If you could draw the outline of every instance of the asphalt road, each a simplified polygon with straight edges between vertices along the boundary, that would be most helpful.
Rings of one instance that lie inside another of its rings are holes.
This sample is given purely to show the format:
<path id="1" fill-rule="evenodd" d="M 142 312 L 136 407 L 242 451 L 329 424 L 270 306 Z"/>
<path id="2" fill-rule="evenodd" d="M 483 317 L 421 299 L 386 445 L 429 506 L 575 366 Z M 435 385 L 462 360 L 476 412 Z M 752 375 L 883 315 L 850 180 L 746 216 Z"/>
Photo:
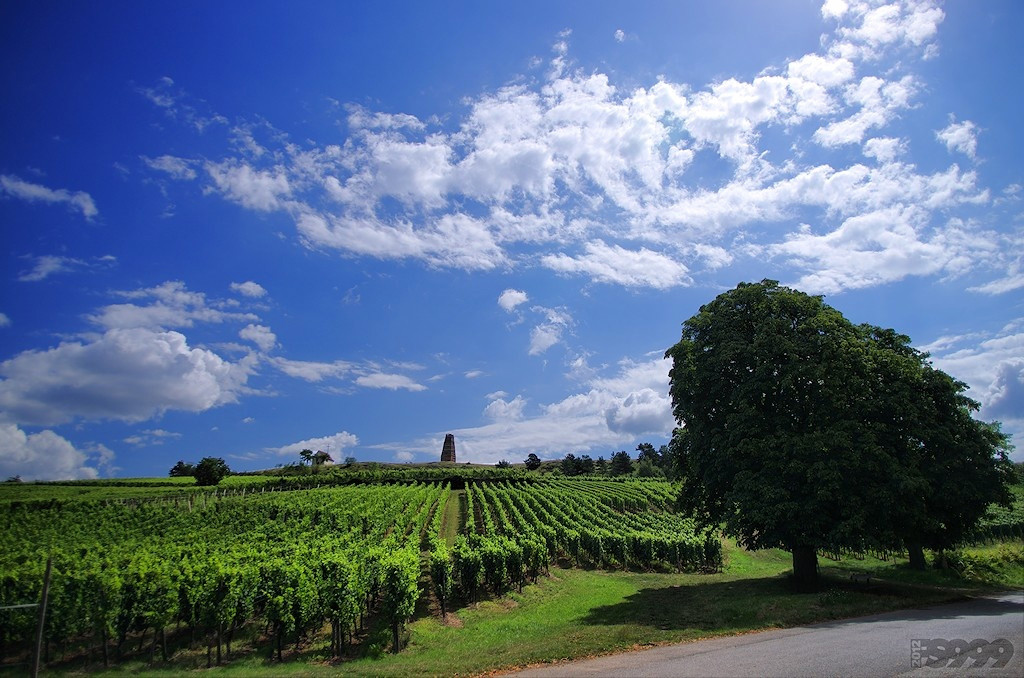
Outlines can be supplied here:
<path id="1" fill-rule="evenodd" d="M 971 675 L 1024 677 L 1024 592 L 1012 592 L 950 604 L 759 633 L 711 639 L 525 670 L 512 675 L 527 677 L 580 676 L 649 677 L 744 677 L 861 676 L 873 678 L 902 675 L 925 676 Z M 962 640 L 961 649 L 982 655 L 964 660 L 959 668 L 948 660 L 940 661 L 944 669 L 923 664 L 943 654 L 935 639 Z M 914 640 L 924 640 L 915 649 Z M 914 664 L 914 649 L 920 664 Z M 996 661 L 1006 665 L 996 668 Z"/>

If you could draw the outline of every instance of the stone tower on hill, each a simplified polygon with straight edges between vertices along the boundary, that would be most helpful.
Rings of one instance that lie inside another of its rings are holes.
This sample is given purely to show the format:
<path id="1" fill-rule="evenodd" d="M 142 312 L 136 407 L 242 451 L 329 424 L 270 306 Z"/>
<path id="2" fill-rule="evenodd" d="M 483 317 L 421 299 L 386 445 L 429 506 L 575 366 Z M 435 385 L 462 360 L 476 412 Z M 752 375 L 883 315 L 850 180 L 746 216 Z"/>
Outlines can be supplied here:
<path id="1" fill-rule="evenodd" d="M 441 454 L 441 462 L 450 462 L 455 463 L 456 461 L 455 442 L 453 434 L 446 434 Z"/>

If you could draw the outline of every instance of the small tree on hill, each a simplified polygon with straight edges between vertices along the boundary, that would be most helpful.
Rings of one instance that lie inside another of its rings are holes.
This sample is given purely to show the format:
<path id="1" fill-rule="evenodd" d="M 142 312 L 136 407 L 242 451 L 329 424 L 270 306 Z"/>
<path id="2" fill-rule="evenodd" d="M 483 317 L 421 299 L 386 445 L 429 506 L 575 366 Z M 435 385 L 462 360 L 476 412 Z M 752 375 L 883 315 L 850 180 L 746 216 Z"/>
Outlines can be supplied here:
<path id="1" fill-rule="evenodd" d="M 560 468 L 564 476 L 576 476 L 579 472 L 576 456 L 572 453 L 567 453 L 560 464 Z"/>
<path id="2" fill-rule="evenodd" d="M 496 468 L 507 469 L 512 467 L 511 463 L 504 459 L 503 459 L 496 463 Z"/>
<path id="3" fill-rule="evenodd" d="M 633 469 L 632 459 L 626 451 L 619 451 L 612 455 L 609 466 L 609 472 L 611 476 L 618 476 L 627 475 L 631 473 Z"/>
<path id="4" fill-rule="evenodd" d="M 193 464 L 187 463 L 180 459 L 169 471 L 169 477 L 182 477 L 193 476 L 195 473 L 195 468 Z"/>
<path id="5" fill-rule="evenodd" d="M 230 469 L 223 459 L 219 458 L 205 457 L 195 466 L 195 472 L 196 484 L 202 486 L 215 486 L 225 477 L 230 474 Z"/>
<path id="6" fill-rule="evenodd" d="M 530 453 L 527 457 L 525 461 L 525 465 L 528 470 L 532 471 L 538 469 L 541 465 L 541 459 L 534 453 Z"/>

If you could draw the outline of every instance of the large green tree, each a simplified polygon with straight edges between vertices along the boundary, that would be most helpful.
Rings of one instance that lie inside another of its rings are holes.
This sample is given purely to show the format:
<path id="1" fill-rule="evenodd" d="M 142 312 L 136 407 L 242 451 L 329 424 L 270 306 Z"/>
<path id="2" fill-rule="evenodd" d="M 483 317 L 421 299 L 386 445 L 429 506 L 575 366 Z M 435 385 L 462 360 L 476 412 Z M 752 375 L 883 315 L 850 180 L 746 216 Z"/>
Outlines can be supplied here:
<path id="1" fill-rule="evenodd" d="M 211 486 L 216 485 L 225 477 L 230 474 L 230 469 L 226 463 L 222 458 L 205 457 L 195 466 L 194 473 L 196 480 L 196 484 L 202 486 Z"/>
<path id="2" fill-rule="evenodd" d="M 867 544 L 924 543 L 932 545 L 965 533 L 992 499 L 998 499 L 1003 455 L 993 428 L 975 421 L 957 383 L 929 365 L 901 334 L 866 326 L 855 326 L 821 299 L 766 281 L 744 284 L 716 298 L 683 324 L 682 339 L 665 354 L 674 361 L 669 380 L 675 416 L 680 424 L 671 446 L 686 480 L 680 502 L 706 525 L 720 525 L 748 549 L 782 547 L 792 551 L 795 583 L 803 589 L 816 586 L 818 547 L 862 547 Z M 941 469 L 973 467 L 972 480 L 950 500 L 934 489 L 935 482 L 954 483 Z M 958 445 L 962 440 L 973 440 L 970 453 Z M 995 489 L 979 489 L 990 481 Z M 936 392 L 921 388 L 930 383 Z"/>
<path id="3" fill-rule="evenodd" d="M 1010 502 L 1008 486 L 1012 481 L 1012 466 L 1007 457 L 1010 444 L 997 423 L 985 423 L 972 418 L 980 404 L 966 396 L 967 385 L 932 367 L 926 354 L 911 347 L 910 338 L 891 330 L 863 324 L 860 328 L 874 378 L 865 418 L 872 426 L 876 440 L 892 454 L 885 477 L 890 483 L 880 491 L 880 497 L 893 492 L 899 499 L 894 505 L 876 504 L 877 519 L 892 530 L 885 540 L 907 547 L 913 567 L 924 568 L 923 546 L 941 552 L 966 538 L 991 504 Z"/>

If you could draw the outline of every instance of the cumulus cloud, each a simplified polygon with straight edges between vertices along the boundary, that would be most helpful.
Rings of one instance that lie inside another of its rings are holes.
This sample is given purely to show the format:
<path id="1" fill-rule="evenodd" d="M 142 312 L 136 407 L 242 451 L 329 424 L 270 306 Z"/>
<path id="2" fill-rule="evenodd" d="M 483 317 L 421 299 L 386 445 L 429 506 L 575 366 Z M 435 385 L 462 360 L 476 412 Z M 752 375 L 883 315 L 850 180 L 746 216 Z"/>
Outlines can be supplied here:
<path id="1" fill-rule="evenodd" d="M 688 283 L 687 268 L 666 255 L 643 248 L 639 250 L 630 250 L 614 245 L 609 246 L 601 240 L 585 243 L 583 254 L 573 257 L 563 254 L 547 255 L 542 258 L 542 264 L 550 269 L 565 273 L 585 273 L 598 282 L 619 284 L 628 287 L 651 287 L 657 289 L 664 289 Z"/>
<path id="2" fill-rule="evenodd" d="M 213 192 L 256 212 L 279 210 L 293 218 L 300 241 L 308 247 L 383 259 L 416 259 L 432 267 L 480 271 L 540 264 L 555 272 L 626 287 L 663 289 L 690 284 L 694 260 L 713 270 L 774 251 L 791 254 L 813 276 L 829 280 L 830 289 L 883 284 L 894 275 L 835 275 L 832 265 L 848 248 L 851 260 L 864 255 L 850 218 L 915 211 L 912 260 L 930 247 L 949 250 L 943 231 L 950 207 L 980 205 L 991 200 L 974 175 L 955 166 L 927 175 L 905 160 L 907 143 L 890 128 L 929 95 L 928 85 L 915 71 L 919 57 L 933 57 L 944 12 L 930 0 L 890 4 L 860 0 L 829 0 L 820 10 L 827 27 L 820 48 L 781 63 L 768 64 L 754 77 L 727 76 L 704 84 L 663 79 L 623 89 L 600 70 L 573 67 L 567 33 L 559 36 L 547 71 L 465 99 L 465 113 L 457 119 L 382 112 L 346 103 L 348 136 L 341 142 L 292 144 L 286 133 L 270 134 L 259 152 L 237 142 L 220 158 L 203 164 Z M 936 266 L 890 264 L 899 275 L 946 275 L 966 261 L 960 252 Z M 973 122 L 941 130 L 943 142 L 973 158 Z M 773 226 L 796 219 L 817 225 L 818 242 Z M 558 340 L 553 328 L 536 331 L 536 351 Z M 180 106 L 179 94 L 169 85 L 160 88 L 170 109 Z M 962 225 L 961 241 L 984 239 L 989 235 Z M 870 167 L 848 152 L 851 145 L 861 145 Z M 764 139 L 787 138 L 788 152 Z M 984 268 L 992 262 L 983 257 L 967 267 Z M 829 257 L 806 252 L 828 245 Z M 710 177 L 694 168 L 721 167 Z M 751 231 L 761 240 L 748 247 Z"/>
<path id="3" fill-rule="evenodd" d="M 773 253 L 788 256 L 792 263 L 812 269 L 795 284 L 801 289 L 811 292 L 834 293 L 844 289 L 861 288 L 902 279 L 909 275 L 924 275 L 946 271 L 956 274 L 975 256 L 984 256 L 989 244 L 975 241 L 955 225 L 938 231 L 929 237 L 922 237 L 920 214 L 917 210 L 888 209 L 848 218 L 837 230 L 819 236 L 807 230 L 791 235 L 788 241 L 772 248 Z"/>
<path id="4" fill-rule="evenodd" d="M 485 416 L 496 421 L 517 420 L 522 419 L 526 400 L 521 396 L 517 396 L 510 401 L 507 401 L 499 397 L 492 399 L 490 403 L 485 407 L 484 412 Z"/>
<path id="5" fill-rule="evenodd" d="M 9 317 L 4 313 L 0 313 L 0 327 L 6 327 L 10 325 L 11 321 Z"/>
<path id="6" fill-rule="evenodd" d="M 141 305 L 136 303 L 113 304 L 103 307 L 88 317 L 94 323 L 107 329 L 144 327 L 152 329 L 178 327 L 191 327 L 197 322 L 254 321 L 258 319 L 255 315 L 224 310 L 217 307 L 225 304 L 209 301 L 204 293 L 190 291 L 182 281 L 168 281 L 154 287 L 121 292 L 117 295 L 133 300 L 144 300 L 149 302 Z"/>
<path id="7" fill-rule="evenodd" d="M 81 191 L 72 192 L 65 189 L 53 189 L 42 185 L 29 182 L 12 175 L 0 175 L 0 187 L 3 193 L 13 197 L 31 202 L 41 202 L 57 204 L 64 204 L 71 208 L 80 212 L 87 219 L 91 219 L 99 214 L 92 197 L 88 193 Z"/>
<path id="8" fill-rule="evenodd" d="M 498 299 L 498 305 L 506 311 L 511 312 L 518 306 L 528 301 L 528 297 L 526 292 L 509 288 L 502 292 Z"/>
<path id="9" fill-rule="evenodd" d="M 321 437 L 315 437 L 273 448 L 266 448 L 267 452 L 280 456 L 297 456 L 304 449 L 329 452 L 336 460 L 340 458 L 340 454 L 344 449 L 356 446 L 359 442 L 357 436 L 346 431 L 342 431 L 332 435 Z"/>
<path id="10" fill-rule="evenodd" d="M 976 158 L 977 144 L 977 127 L 971 120 L 958 123 L 954 119 L 947 127 L 936 132 L 936 138 L 944 144 L 950 152 L 960 152 L 972 159 Z"/>
<path id="11" fill-rule="evenodd" d="M 258 346 L 262 352 L 267 353 L 271 351 L 277 344 L 277 340 L 276 336 L 268 327 L 261 325 L 249 324 L 239 332 L 239 337 L 245 340 L 250 341 Z"/>
<path id="12" fill-rule="evenodd" d="M 247 164 L 226 162 L 220 163 L 208 163 L 204 167 L 213 182 L 215 189 L 229 199 L 245 207 L 262 211 L 269 211 L 280 207 L 283 199 L 290 194 L 291 190 L 287 176 L 282 168 L 274 168 L 270 170 L 255 170 Z"/>
<path id="13" fill-rule="evenodd" d="M 544 321 L 534 326 L 530 335 L 529 355 L 539 355 L 545 352 L 550 348 L 560 342 L 565 331 L 572 323 L 572 317 L 563 310 L 547 308 L 538 306 L 532 309 L 535 313 L 539 313 L 546 317 Z"/>
<path id="14" fill-rule="evenodd" d="M 198 412 L 236 401 L 246 390 L 246 382 L 255 369 L 256 357 L 248 356 L 237 362 L 227 361 L 209 350 L 190 347 L 185 336 L 177 332 L 136 327 L 129 329 L 112 329 L 92 340 L 66 341 L 51 349 L 25 351 L 0 364 L 0 409 L 19 423 L 49 426 L 76 420 L 113 419 L 127 421 L 142 421 L 171 410 Z"/>
<path id="15" fill-rule="evenodd" d="M 236 283 L 234 282 L 230 284 L 230 290 L 251 298 L 261 298 L 267 295 L 266 289 L 256 282 L 251 281 L 247 281 L 242 283 Z"/>
<path id="16" fill-rule="evenodd" d="M 20 476 L 24 480 L 55 480 L 90 479 L 98 477 L 98 469 L 88 465 L 89 459 L 86 453 L 78 449 L 69 441 L 51 430 L 44 430 L 38 433 L 28 434 L 15 424 L 0 423 L 0 477 Z M 109 455 L 102 460 L 109 463 Z M 107 453 L 110 449 L 103 448 Z"/>
<path id="17" fill-rule="evenodd" d="M 934 41 L 939 26 L 946 16 L 934 0 L 884 3 L 875 1 L 847 2 L 843 0 L 827 0 L 822 7 L 822 14 L 824 18 L 838 21 L 840 25 L 830 46 L 830 52 L 850 58 L 877 60 L 892 49 L 920 50 L 920 54 L 925 58 L 932 58 L 937 54 Z"/>

